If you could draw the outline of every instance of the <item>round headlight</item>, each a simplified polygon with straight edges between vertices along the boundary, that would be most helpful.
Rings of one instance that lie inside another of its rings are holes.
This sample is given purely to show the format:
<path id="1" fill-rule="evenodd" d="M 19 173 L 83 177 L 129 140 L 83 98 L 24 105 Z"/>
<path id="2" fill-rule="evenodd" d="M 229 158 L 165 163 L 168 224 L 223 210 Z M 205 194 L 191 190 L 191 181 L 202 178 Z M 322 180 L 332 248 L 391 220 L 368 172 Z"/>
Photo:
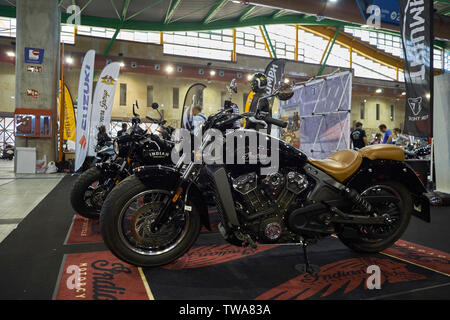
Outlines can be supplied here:
<path id="1" fill-rule="evenodd" d="M 115 154 L 119 155 L 119 144 L 117 139 L 115 139 L 113 143 L 113 147 Z"/>

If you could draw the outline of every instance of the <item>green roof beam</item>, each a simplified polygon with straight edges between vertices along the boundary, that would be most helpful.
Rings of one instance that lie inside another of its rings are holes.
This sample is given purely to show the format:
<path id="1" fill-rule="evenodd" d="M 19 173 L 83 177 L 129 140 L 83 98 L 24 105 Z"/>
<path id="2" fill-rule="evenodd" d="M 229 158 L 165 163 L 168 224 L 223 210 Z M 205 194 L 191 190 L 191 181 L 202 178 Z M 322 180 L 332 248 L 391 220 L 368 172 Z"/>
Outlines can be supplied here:
<path id="1" fill-rule="evenodd" d="M 209 11 L 206 17 L 204 18 L 203 23 L 203 24 L 207 24 L 210 23 L 213 18 L 220 10 L 222 8 L 228 3 L 228 0 L 220 0 L 218 1 L 217 1 L 213 8 Z"/>
<path id="2" fill-rule="evenodd" d="M 154 2 L 138 11 L 126 18 L 125 20 L 129 20 L 138 15 L 148 10 L 162 2 L 166 0 L 158 0 Z"/>
<path id="3" fill-rule="evenodd" d="M 113 36 L 107 46 L 105 50 L 104 55 L 107 55 L 109 52 L 119 33 L 123 26 L 125 20 L 129 5 L 131 1 L 132 0 L 125 0 L 125 1 L 123 4 L 121 15 L 121 17 L 118 25 Z"/>
<path id="4" fill-rule="evenodd" d="M 173 16 L 177 7 L 178 7 L 182 0 L 170 0 L 170 3 L 164 20 L 164 24 L 168 24 Z"/>
<path id="5" fill-rule="evenodd" d="M 288 11 L 287 11 L 283 9 L 278 9 L 280 10 L 277 10 L 273 13 L 272 18 L 275 19 L 276 19 L 284 15 L 288 14 Z"/>
<path id="6" fill-rule="evenodd" d="M 259 7 L 257 7 L 253 5 L 249 5 L 244 11 L 238 19 L 240 23 L 248 19 L 248 17 Z"/>

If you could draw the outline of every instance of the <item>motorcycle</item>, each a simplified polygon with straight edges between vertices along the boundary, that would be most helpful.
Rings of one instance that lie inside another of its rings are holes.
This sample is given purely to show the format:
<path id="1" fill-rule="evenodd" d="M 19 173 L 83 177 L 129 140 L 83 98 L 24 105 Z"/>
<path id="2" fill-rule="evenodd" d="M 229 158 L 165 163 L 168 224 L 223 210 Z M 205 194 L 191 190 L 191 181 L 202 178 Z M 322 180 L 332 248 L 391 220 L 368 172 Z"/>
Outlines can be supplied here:
<path id="1" fill-rule="evenodd" d="M 244 154 L 240 154 L 239 146 L 234 149 L 235 160 L 244 159 L 246 164 L 203 164 L 191 159 L 186 168 L 181 170 L 183 157 L 174 167 L 162 166 L 143 166 L 136 169 L 133 174 L 121 182 L 107 197 L 102 208 L 100 222 L 103 239 L 108 248 L 120 259 L 137 266 L 151 267 L 169 264 L 187 252 L 198 238 L 201 224 L 210 229 L 204 195 L 199 190 L 198 181 L 205 177 L 213 193 L 220 221 L 219 230 L 224 239 L 233 245 L 255 247 L 259 244 L 299 244 L 303 246 L 307 270 L 311 272 L 307 257 L 307 246 L 335 233 L 347 247 L 360 252 L 379 252 L 389 247 L 400 238 L 407 227 L 412 213 L 426 221 L 430 221 L 429 204 L 424 186 L 404 160 L 403 149 L 392 145 L 380 145 L 365 147 L 358 151 L 350 150 L 338 151 L 325 160 L 310 159 L 298 149 L 282 141 L 259 132 L 258 137 L 270 144 L 265 151 L 271 154 L 279 154 L 279 168 L 269 174 L 263 175 L 261 170 L 271 166 L 260 159 L 256 162 L 251 162 L 255 157 L 255 148 L 245 145 Z M 228 132 L 236 120 L 244 119 L 248 122 L 266 127 L 270 124 L 284 128 L 288 124 L 261 112 L 236 114 L 227 108 L 209 117 L 202 125 L 203 136 L 202 142 L 195 155 L 209 152 L 216 146 L 208 129 L 217 129 L 225 136 L 236 133 L 239 138 L 256 131 L 244 129 Z M 293 94 L 291 86 L 283 86 L 265 99 L 275 96 L 282 100 L 288 100 Z"/>
<path id="2" fill-rule="evenodd" d="M 174 129 L 169 126 L 165 126 L 166 122 L 159 111 L 157 103 L 153 103 L 152 108 L 160 114 L 160 120 L 148 117 L 145 117 L 153 123 L 150 127 L 151 132 L 149 134 L 138 125 L 141 123 L 140 117 L 135 111 L 134 106 L 138 107 L 137 102 L 133 107 L 133 114 L 132 125 L 127 133 L 115 139 L 111 146 L 105 146 L 98 152 L 97 156 L 108 153 L 108 158 L 102 161 L 97 163 L 78 177 L 72 188 L 71 195 L 71 203 L 74 210 L 83 217 L 94 219 L 98 219 L 103 202 L 108 194 L 120 181 L 124 179 L 132 173 L 133 168 L 143 165 L 162 164 L 168 165 L 171 163 L 170 158 L 170 152 L 173 145 L 169 140 Z"/>
<path id="3" fill-rule="evenodd" d="M 3 149 L 1 159 L 10 160 L 12 160 L 14 157 L 15 152 L 15 148 L 14 146 L 9 144 L 5 144 L 4 148 Z"/>

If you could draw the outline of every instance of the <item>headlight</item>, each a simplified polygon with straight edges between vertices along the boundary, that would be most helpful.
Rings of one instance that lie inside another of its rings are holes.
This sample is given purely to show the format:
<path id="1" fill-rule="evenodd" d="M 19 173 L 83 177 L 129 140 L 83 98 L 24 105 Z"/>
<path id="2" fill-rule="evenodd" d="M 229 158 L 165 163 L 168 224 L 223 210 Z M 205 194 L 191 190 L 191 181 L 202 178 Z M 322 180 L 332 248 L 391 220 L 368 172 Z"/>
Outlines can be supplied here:
<path id="1" fill-rule="evenodd" d="M 115 154 L 119 155 L 119 144 L 117 138 L 115 141 L 114 139 L 113 147 Z"/>

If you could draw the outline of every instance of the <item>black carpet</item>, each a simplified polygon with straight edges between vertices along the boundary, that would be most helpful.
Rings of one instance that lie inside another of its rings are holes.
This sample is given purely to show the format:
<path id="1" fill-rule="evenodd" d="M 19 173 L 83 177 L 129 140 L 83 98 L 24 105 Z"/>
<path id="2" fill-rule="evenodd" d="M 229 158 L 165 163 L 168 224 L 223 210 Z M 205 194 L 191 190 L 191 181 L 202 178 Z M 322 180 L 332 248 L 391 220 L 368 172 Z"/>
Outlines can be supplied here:
<path id="1" fill-rule="evenodd" d="M 22 221 L 15 230 L 11 232 L 8 236 L 0 245 L 0 289 L 0 299 L 51 299 L 57 279 L 62 257 L 67 251 L 74 252 L 92 251 L 94 246 L 77 246 L 69 248 L 62 246 L 74 214 L 69 199 L 70 189 L 76 177 L 66 176 Z M 99 243 L 96 250 L 104 250 L 105 246 Z"/>

